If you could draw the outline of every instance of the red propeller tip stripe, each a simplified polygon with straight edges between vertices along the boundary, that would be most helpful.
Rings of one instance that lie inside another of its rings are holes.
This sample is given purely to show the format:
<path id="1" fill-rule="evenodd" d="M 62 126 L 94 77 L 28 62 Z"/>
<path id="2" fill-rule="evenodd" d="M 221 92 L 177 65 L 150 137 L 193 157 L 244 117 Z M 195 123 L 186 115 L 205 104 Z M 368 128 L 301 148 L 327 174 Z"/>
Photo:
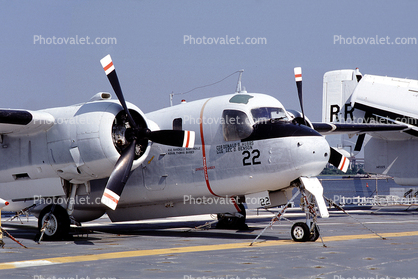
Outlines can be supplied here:
<path id="1" fill-rule="evenodd" d="M 105 72 L 106 71 L 112 66 L 113 66 L 113 62 L 111 61 L 108 65 L 104 67 Z"/>
<path id="2" fill-rule="evenodd" d="M 194 131 L 186 131 L 184 132 L 183 147 L 189 148 L 193 148 L 194 146 L 195 139 L 195 135 Z"/>
<path id="3" fill-rule="evenodd" d="M 301 81 L 302 81 L 302 71 L 301 67 L 295 67 L 294 70 L 295 78 L 296 82 Z"/>
<path id="4" fill-rule="evenodd" d="M 108 75 L 113 71 L 116 69 L 115 68 L 114 66 L 110 55 L 108 55 L 106 56 L 100 60 L 100 62 L 107 76 Z"/>
<path id="5" fill-rule="evenodd" d="M 118 195 L 111 190 L 107 188 L 106 188 L 101 199 L 101 203 L 105 205 L 114 210 L 115 210 L 117 205 L 120 198 Z"/>

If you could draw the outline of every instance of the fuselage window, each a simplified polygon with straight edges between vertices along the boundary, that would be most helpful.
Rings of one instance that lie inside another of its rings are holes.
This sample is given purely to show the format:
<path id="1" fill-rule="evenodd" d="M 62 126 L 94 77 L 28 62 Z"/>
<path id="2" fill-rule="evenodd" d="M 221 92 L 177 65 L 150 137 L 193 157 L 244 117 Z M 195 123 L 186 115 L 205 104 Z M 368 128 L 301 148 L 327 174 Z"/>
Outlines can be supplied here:
<path id="1" fill-rule="evenodd" d="M 286 114 L 283 108 L 275 107 L 259 107 L 261 108 L 256 108 L 251 110 L 254 122 L 257 123 L 269 121 L 270 119 L 287 121 L 288 119 Z"/>
<path id="2" fill-rule="evenodd" d="M 173 130 L 182 130 L 182 118 L 175 118 L 173 121 Z"/>
<path id="3" fill-rule="evenodd" d="M 251 135 L 253 129 L 251 125 L 250 121 L 246 113 L 236 110 L 224 110 L 222 116 L 223 120 L 222 124 L 223 128 L 223 133 L 225 141 L 233 141 L 240 140 L 246 138 Z"/>

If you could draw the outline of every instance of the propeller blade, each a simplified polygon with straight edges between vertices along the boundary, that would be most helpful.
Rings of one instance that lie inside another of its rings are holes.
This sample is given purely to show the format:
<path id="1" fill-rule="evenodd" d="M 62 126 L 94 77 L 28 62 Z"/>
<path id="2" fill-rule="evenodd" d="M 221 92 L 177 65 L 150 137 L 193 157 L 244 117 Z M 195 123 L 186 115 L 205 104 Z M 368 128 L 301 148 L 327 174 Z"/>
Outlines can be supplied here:
<path id="1" fill-rule="evenodd" d="M 148 139 L 154 142 L 161 144 L 179 147 L 193 148 L 195 140 L 195 131 L 169 130 L 159 130 L 157 131 L 149 132 L 147 136 Z"/>
<path id="2" fill-rule="evenodd" d="M 365 141 L 365 135 L 367 134 L 360 134 L 357 139 L 356 144 L 354 150 L 354 151 L 358 152 L 362 150 L 361 149 L 363 145 L 364 139 Z M 364 114 L 363 121 L 365 123 L 369 123 L 370 118 L 372 117 L 372 113 L 368 111 Z"/>
<path id="3" fill-rule="evenodd" d="M 305 114 L 304 113 L 303 103 L 302 84 L 302 71 L 301 67 L 295 67 L 294 70 L 295 78 L 298 94 L 298 96 L 302 113 L 303 115 L 303 119 L 306 126 Z"/>
<path id="4" fill-rule="evenodd" d="M 101 203 L 104 204 L 113 210 L 115 210 L 119 200 L 124 187 L 130 175 L 135 155 L 136 140 L 134 139 L 127 148 L 123 150 L 122 154 L 116 163 L 115 167 L 110 176 L 106 186 L 105 190 L 101 199 Z"/>
<path id="5" fill-rule="evenodd" d="M 115 68 L 110 55 L 108 55 L 106 56 L 100 60 L 100 62 L 108 78 L 111 85 L 121 104 L 124 109 L 125 113 L 127 114 L 130 125 L 134 128 L 138 128 L 136 123 L 132 117 L 127 107 L 121 88 L 116 72 Z"/>
<path id="6" fill-rule="evenodd" d="M 366 134 L 360 134 L 357 139 L 356 144 L 354 148 L 354 151 L 358 151 L 357 152 L 361 151 L 361 150 L 365 137 Z"/>
<path id="7" fill-rule="evenodd" d="M 340 170 L 344 172 L 344 173 L 347 172 L 348 167 L 350 162 L 350 160 L 334 148 L 332 147 L 330 147 L 331 152 L 329 160 L 329 162 Z"/>

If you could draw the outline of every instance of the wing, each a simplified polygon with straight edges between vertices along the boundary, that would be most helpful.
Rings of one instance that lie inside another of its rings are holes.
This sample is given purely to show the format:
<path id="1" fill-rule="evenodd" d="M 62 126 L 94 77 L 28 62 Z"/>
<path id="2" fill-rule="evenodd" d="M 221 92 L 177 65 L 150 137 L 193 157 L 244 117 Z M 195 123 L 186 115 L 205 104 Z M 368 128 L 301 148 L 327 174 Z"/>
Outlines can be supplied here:
<path id="1" fill-rule="evenodd" d="M 348 124 L 330 123 L 314 122 L 312 124 L 313 128 L 318 132 L 323 135 L 334 134 L 362 134 L 370 132 L 383 132 L 398 131 L 402 131 L 408 129 L 408 125 L 396 124 Z"/>
<path id="2" fill-rule="evenodd" d="M 46 112 L 38 111 L 19 110 L 5 109 L 0 109 L 0 134 L 15 135 L 21 135 L 34 134 L 43 131 L 47 130 L 54 125 L 55 119 L 52 115 Z"/>

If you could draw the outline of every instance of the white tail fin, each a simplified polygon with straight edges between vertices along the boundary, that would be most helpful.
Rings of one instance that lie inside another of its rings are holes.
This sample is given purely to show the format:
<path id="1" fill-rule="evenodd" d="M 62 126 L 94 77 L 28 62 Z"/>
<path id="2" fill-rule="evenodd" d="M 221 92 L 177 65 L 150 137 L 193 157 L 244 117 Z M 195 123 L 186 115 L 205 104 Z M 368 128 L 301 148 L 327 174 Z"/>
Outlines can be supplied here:
<path id="1" fill-rule="evenodd" d="M 327 72 L 324 74 L 323 81 L 323 96 L 322 119 L 323 122 L 338 122 L 343 123 L 352 115 L 350 115 L 352 108 L 349 100 L 353 92 L 362 76 L 357 68 L 356 70 L 339 70 Z"/>
<path id="2" fill-rule="evenodd" d="M 323 96 L 322 119 L 323 122 L 352 123 L 354 119 L 353 112 L 354 110 L 351 106 L 351 97 L 359 82 L 362 77 L 361 73 L 357 70 L 339 70 L 327 72 L 324 74 L 323 81 Z M 332 135 L 326 137 L 331 146 L 335 146 L 339 151 L 346 150 L 350 156 L 354 155 L 355 144 L 356 140 L 350 140 L 349 135 Z"/>

